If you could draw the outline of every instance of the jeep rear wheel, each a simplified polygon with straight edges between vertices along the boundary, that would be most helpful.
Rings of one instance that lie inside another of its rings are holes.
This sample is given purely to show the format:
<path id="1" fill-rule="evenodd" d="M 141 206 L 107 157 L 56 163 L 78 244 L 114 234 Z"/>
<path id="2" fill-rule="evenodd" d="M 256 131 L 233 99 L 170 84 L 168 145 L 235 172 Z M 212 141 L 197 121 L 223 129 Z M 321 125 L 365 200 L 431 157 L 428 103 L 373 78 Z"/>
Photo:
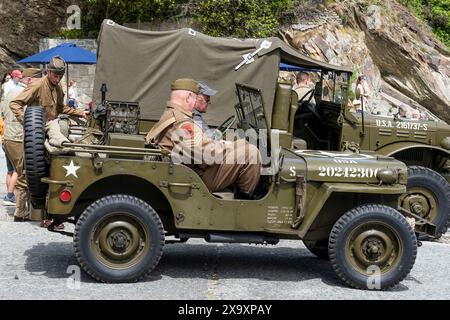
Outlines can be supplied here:
<path id="1" fill-rule="evenodd" d="M 304 244 L 309 251 L 320 259 L 325 260 L 329 260 L 328 247 L 328 239 L 324 239 L 326 240 L 311 241 L 307 241 L 307 240 L 303 241 Z"/>
<path id="2" fill-rule="evenodd" d="M 74 238 L 74 246 L 75 254 L 82 268 L 95 279 L 105 282 L 133 282 L 146 278 L 157 265 L 161 257 L 164 244 L 164 229 L 159 217 L 152 207 L 143 201 L 135 197 L 127 195 L 112 195 L 100 199 L 91 204 L 80 216 L 75 227 Z"/>
<path id="3" fill-rule="evenodd" d="M 336 222 L 330 234 L 329 247 L 330 261 L 337 275 L 347 284 L 355 288 L 383 290 L 394 286 L 404 279 L 409 273 L 414 264 L 417 251 L 417 242 L 414 231 L 405 218 L 395 209 L 381 205 L 370 204 L 358 207 L 347 212 Z"/>
<path id="4" fill-rule="evenodd" d="M 440 238 L 442 234 L 446 232 L 450 213 L 450 187 L 446 180 L 436 172 L 428 168 L 417 166 L 412 166 L 408 168 L 408 174 L 407 193 L 401 197 L 401 207 L 419 216 L 435 225 L 437 231 L 436 238 Z"/>

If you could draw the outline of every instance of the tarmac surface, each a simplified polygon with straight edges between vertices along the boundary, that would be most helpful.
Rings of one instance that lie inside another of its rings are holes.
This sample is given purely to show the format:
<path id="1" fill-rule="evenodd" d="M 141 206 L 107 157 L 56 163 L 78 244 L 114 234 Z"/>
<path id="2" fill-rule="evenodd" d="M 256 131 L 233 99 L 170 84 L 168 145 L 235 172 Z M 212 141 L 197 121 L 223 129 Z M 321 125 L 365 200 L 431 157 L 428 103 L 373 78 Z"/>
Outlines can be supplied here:
<path id="1" fill-rule="evenodd" d="M 329 262 L 317 259 L 304 247 L 301 241 L 281 241 L 277 246 L 235 245 L 210 244 L 198 239 L 190 240 L 183 244 L 170 244 L 165 246 L 161 261 L 148 280 L 131 284 L 108 284 L 98 283 L 80 270 L 73 252 L 72 238 L 44 230 L 37 222 L 13 223 L 12 218 L 14 207 L 4 207 L 0 202 L 0 299 L 91 299 L 159 299 L 180 300 L 197 299 L 201 300 L 226 299 L 240 300 L 253 299 L 292 300 L 319 299 L 346 299 L 355 300 L 378 299 L 394 300 L 407 299 L 450 299 L 450 236 L 448 232 L 440 242 L 423 242 L 423 246 L 419 248 L 415 265 L 407 278 L 394 288 L 385 292 L 356 290 L 346 287 L 335 274 Z M 0 150 L 0 195 L 3 199 L 5 188 L 5 158 Z M 74 227 L 66 224 L 68 231 Z"/>

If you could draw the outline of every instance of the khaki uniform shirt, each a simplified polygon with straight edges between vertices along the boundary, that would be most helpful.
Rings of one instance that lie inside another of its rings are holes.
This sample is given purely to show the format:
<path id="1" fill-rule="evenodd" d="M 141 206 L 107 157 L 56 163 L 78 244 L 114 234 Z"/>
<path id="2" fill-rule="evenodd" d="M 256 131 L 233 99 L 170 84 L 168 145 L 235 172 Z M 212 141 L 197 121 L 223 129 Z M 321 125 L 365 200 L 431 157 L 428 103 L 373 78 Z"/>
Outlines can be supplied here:
<path id="1" fill-rule="evenodd" d="M 231 145 L 231 142 L 222 140 L 216 141 L 208 137 L 206 133 L 202 130 L 201 126 L 194 122 L 192 113 L 186 111 L 180 106 L 169 101 L 159 121 L 149 132 L 146 138 L 147 143 L 153 142 L 162 148 L 171 151 L 176 147 L 175 143 L 173 139 L 183 134 L 183 143 L 177 144 L 178 149 L 176 153 L 177 155 L 179 150 L 191 155 L 190 163 L 183 162 L 193 168 L 200 176 L 207 166 L 203 158 L 198 157 L 202 156 L 205 149 L 208 149 L 208 155 L 211 155 L 217 162 L 216 155 L 220 157 L 225 155 L 227 145 Z"/>
<path id="2" fill-rule="evenodd" d="M 4 121 L 4 139 L 7 140 L 17 142 L 23 142 L 23 128 L 22 124 L 18 121 L 13 113 L 9 107 L 10 102 L 14 99 L 22 92 L 23 92 L 27 85 L 22 84 L 21 86 L 18 86 L 10 90 L 4 98 L 1 104 L 1 111 Z"/>
<path id="3" fill-rule="evenodd" d="M 54 86 L 46 76 L 41 79 L 34 82 L 30 85 L 10 103 L 10 107 L 15 116 L 20 123 L 23 123 L 24 111 L 24 106 L 41 106 L 44 108 L 47 122 L 52 120 L 62 113 L 77 116 L 82 116 L 83 112 L 80 110 L 76 110 L 64 104 L 64 95 L 61 85 Z"/>

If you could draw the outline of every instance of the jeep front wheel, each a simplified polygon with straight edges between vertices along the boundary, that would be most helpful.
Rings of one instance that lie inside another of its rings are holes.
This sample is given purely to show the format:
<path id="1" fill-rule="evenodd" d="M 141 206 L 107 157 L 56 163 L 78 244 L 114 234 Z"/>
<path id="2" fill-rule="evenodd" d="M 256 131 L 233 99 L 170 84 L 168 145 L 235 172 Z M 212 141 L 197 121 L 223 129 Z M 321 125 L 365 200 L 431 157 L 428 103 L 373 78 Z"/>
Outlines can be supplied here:
<path id="1" fill-rule="evenodd" d="M 329 240 L 329 253 L 332 266 L 339 277 L 347 284 L 356 288 L 382 290 L 395 286 L 408 275 L 414 264 L 417 251 L 417 241 L 414 231 L 405 218 L 395 209 L 381 205 L 370 204 L 360 206 L 349 211 L 339 218 L 333 227 Z"/>
<path id="2" fill-rule="evenodd" d="M 92 277 L 103 282 L 133 282 L 146 278 L 157 265 L 161 257 L 164 244 L 164 230 L 160 218 L 151 206 L 138 198 L 127 195 L 111 195 L 100 199 L 91 204 L 80 216 L 75 227 L 74 238 L 74 246 L 75 254 L 82 268 Z"/>
<path id="3" fill-rule="evenodd" d="M 401 207 L 419 216 L 435 225 L 437 233 L 435 238 L 440 238 L 442 234 L 446 232 L 450 211 L 450 188 L 446 180 L 439 174 L 428 168 L 417 166 L 410 166 L 408 170 L 407 192 L 401 197 Z"/>

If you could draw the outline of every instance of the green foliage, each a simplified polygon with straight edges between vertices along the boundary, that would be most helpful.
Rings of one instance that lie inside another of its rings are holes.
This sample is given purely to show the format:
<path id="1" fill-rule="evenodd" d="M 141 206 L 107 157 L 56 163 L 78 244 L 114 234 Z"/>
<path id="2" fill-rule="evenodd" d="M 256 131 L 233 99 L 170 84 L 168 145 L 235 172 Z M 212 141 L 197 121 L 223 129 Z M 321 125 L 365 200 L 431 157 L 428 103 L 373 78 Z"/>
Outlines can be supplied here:
<path id="1" fill-rule="evenodd" d="M 399 0 L 399 2 L 408 7 L 415 15 L 428 23 L 432 28 L 437 37 L 445 44 L 450 47 L 450 0 Z"/>
<path id="2" fill-rule="evenodd" d="M 265 37 L 274 35 L 280 24 L 284 23 L 291 19 L 289 12 L 293 7 L 294 2 L 290 0 L 271 1 L 251 0 L 208 0 L 200 2 L 195 13 L 194 18 L 202 28 L 202 31 L 212 36 L 231 36 L 240 38 L 251 37 Z"/>
<path id="3" fill-rule="evenodd" d="M 60 36 L 66 39 L 78 39 L 83 38 L 83 30 L 77 29 L 64 29 L 66 30 L 61 30 L 59 36 Z"/>
<path id="4" fill-rule="evenodd" d="M 93 30 L 98 31 L 103 19 L 110 19 L 120 24 L 126 23 L 149 22 L 172 20 L 185 17 L 192 18 L 201 31 L 213 36 L 252 37 L 267 37 L 275 34 L 280 25 L 293 21 L 295 17 L 294 12 L 295 7 L 302 0 L 174 0 L 85 0 L 82 18 L 82 26 L 85 34 Z"/>
<path id="5" fill-rule="evenodd" d="M 110 19 L 120 24 L 127 23 L 150 22 L 157 20 L 164 20 L 177 16 L 180 12 L 182 4 L 188 2 L 188 0 L 102 0 L 85 0 L 82 7 L 82 26 L 84 33 L 95 37 L 98 32 L 103 19 Z"/>

